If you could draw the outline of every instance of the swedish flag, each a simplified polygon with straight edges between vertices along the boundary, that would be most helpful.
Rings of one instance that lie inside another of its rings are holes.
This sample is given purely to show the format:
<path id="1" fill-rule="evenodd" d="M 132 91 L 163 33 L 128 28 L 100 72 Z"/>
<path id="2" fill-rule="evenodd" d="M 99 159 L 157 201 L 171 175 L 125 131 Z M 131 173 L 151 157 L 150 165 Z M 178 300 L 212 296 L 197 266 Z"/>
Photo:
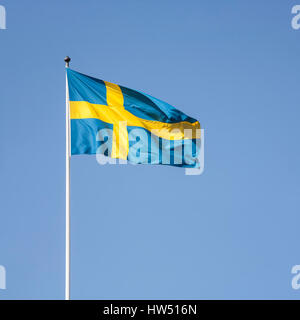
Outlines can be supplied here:
<path id="1" fill-rule="evenodd" d="M 186 115 L 169 104 L 144 93 L 82 74 L 67 68 L 67 75 L 69 91 L 69 98 L 71 130 L 71 154 L 103 154 L 112 158 L 123 159 L 133 163 L 148 164 L 165 164 L 183 167 L 199 167 L 198 157 L 200 145 L 200 125 L 198 121 Z"/>

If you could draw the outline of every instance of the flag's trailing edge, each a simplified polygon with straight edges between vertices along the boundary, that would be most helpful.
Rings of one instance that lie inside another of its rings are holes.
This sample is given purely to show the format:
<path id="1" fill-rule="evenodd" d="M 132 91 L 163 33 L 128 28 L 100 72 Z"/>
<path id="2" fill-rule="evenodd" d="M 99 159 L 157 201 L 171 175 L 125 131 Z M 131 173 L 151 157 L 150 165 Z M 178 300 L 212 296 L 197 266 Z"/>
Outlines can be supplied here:
<path id="1" fill-rule="evenodd" d="M 69 92 L 71 127 L 71 155 L 101 153 L 112 158 L 125 159 L 132 163 L 153 164 L 166 164 L 175 166 L 195 168 L 199 167 L 198 158 L 200 143 L 200 125 L 198 121 L 188 116 L 166 103 L 147 94 L 82 74 L 67 68 Z"/>

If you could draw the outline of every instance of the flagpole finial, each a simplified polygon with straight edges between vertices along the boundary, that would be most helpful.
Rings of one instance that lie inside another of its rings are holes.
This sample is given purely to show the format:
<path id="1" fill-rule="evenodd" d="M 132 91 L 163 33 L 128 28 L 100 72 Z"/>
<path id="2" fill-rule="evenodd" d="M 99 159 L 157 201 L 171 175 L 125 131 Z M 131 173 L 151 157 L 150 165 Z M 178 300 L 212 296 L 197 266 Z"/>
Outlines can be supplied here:
<path id="1" fill-rule="evenodd" d="M 68 56 L 67 55 L 64 59 L 64 60 L 66 64 L 67 69 L 69 67 L 69 63 L 71 60 L 72 59 Z"/>

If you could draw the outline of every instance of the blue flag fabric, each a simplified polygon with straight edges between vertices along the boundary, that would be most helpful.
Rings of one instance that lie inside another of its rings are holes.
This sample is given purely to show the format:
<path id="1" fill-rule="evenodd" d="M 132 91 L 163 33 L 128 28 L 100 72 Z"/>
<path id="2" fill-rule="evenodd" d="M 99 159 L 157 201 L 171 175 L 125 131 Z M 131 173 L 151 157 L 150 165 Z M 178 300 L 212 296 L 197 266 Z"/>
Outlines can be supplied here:
<path id="1" fill-rule="evenodd" d="M 186 115 L 169 104 L 147 94 L 102 80 L 96 79 L 67 68 L 67 73 L 69 92 L 70 118 L 71 126 L 71 155 L 86 154 L 101 154 L 113 158 L 127 160 L 132 163 L 139 164 L 163 164 L 182 167 L 199 167 L 198 159 L 200 144 L 200 125 L 198 121 Z"/>

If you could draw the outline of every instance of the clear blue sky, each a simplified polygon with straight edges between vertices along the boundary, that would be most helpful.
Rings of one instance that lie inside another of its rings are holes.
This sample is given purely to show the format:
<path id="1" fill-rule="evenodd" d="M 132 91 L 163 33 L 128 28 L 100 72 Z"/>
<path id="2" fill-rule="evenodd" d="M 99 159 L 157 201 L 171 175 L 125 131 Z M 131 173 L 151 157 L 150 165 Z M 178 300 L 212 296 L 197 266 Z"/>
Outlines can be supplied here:
<path id="1" fill-rule="evenodd" d="M 7 290 L 0 290 L 0 299 L 64 299 L 65 175 L 65 83 L 64 56 L 71 55 L 71 68 L 87 74 L 145 92 L 168 102 L 200 121 L 205 130 L 205 172 L 200 176 L 185 176 L 184 169 L 162 166 L 99 166 L 94 156 L 76 156 L 71 161 L 71 221 L 72 243 L 71 298 L 76 299 L 228 299 L 237 298 L 300 299 L 300 292 L 291 288 L 291 267 L 300 263 L 299 231 L 300 153 L 299 145 L 300 93 L 300 32 L 291 28 L 291 8 L 297 1 L 213 1 L 209 0 L 121 1 L 65 1 L 1 0 L 7 11 L 7 30 L 0 30 L 0 106 L 1 110 L 0 169 L 0 263 L 7 269 Z"/>

